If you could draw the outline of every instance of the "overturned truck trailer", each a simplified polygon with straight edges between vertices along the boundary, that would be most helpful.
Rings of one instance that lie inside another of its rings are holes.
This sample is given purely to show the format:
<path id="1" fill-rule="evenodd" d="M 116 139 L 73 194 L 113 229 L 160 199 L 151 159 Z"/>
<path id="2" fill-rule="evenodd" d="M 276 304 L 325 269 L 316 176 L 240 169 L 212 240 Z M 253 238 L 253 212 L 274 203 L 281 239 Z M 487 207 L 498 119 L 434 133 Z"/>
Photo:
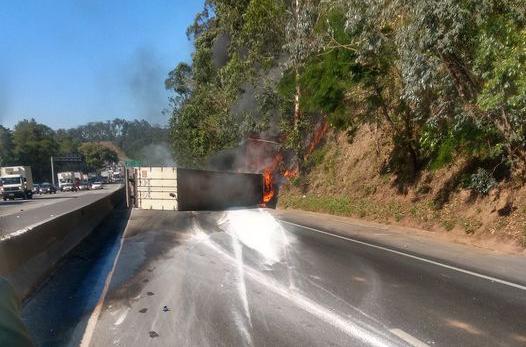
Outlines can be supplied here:
<path id="1" fill-rule="evenodd" d="M 255 207 L 261 204 L 264 191 L 263 176 L 259 174 L 237 173 L 198 170 L 173 167 L 137 167 L 127 170 L 128 194 L 128 199 L 130 206 L 143 209 L 188 211 L 207 210 L 220 210 L 237 207 Z"/>

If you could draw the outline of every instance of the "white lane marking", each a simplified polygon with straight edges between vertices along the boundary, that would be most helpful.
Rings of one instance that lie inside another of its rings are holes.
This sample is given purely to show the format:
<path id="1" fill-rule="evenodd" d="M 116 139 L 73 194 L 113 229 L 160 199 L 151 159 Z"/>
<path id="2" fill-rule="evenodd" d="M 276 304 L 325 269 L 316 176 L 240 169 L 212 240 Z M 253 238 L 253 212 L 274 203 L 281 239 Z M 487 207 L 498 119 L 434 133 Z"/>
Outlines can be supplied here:
<path id="1" fill-rule="evenodd" d="M 411 335 L 400 329 L 394 328 L 396 329 L 390 329 L 390 332 L 397 336 L 411 345 L 411 346 L 416 347 L 429 347 L 429 345 L 423 342 Z"/>
<path id="2" fill-rule="evenodd" d="M 516 288 L 522 290 L 526 291 L 526 286 L 511 282 L 468 270 L 460 268 L 417 256 L 381 246 L 354 239 L 323 231 L 319 229 L 314 228 L 298 224 L 282 220 L 280 220 L 281 222 L 327 235 L 349 241 L 355 243 L 363 245 L 393 253 L 399 255 L 418 260 L 431 264 L 452 270 L 484 279 L 501 284 Z"/>
<path id="3" fill-rule="evenodd" d="M 130 219 L 129 217 L 126 225 L 122 234 L 118 251 L 116 255 L 113 263 L 112 268 L 106 279 L 102 293 L 97 304 L 92 312 L 90 316 L 83 335 L 80 343 L 78 347 L 89 347 L 94 333 L 97 322 L 102 311 L 102 307 L 109 288 L 110 283 L 114 273 L 116 266 L 118 260 L 123 246 L 125 232 L 126 232 Z"/>

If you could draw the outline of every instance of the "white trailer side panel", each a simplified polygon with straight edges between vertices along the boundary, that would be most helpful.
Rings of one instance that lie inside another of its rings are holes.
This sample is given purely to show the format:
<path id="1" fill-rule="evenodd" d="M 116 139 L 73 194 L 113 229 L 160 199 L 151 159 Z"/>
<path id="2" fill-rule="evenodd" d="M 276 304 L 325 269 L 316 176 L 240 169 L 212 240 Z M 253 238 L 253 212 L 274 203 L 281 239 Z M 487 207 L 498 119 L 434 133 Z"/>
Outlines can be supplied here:
<path id="1" fill-rule="evenodd" d="M 140 167 L 135 169 L 137 207 L 142 209 L 165 210 L 178 210 L 177 193 L 177 167 Z"/>

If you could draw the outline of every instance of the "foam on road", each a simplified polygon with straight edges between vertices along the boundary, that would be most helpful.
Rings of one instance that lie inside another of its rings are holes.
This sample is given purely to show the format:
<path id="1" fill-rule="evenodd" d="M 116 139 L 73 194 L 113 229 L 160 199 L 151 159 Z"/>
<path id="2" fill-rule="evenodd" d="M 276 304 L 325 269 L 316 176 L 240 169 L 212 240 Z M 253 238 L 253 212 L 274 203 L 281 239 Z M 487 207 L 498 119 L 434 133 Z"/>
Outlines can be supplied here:
<path id="1" fill-rule="evenodd" d="M 192 345 L 237 346 L 265 345 L 282 346 L 335 346 L 458 345 L 469 346 L 520 345 L 526 331 L 522 323 L 526 314 L 526 296 L 522 290 L 447 268 L 437 269 L 435 265 L 375 248 L 353 243 L 296 225 L 282 224 L 266 211 L 255 209 L 220 212 L 182 212 L 134 210 L 129 221 L 122 247 L 106 296 L 102 298 L 102 309 L 82 337 L 92 346 Z"/>

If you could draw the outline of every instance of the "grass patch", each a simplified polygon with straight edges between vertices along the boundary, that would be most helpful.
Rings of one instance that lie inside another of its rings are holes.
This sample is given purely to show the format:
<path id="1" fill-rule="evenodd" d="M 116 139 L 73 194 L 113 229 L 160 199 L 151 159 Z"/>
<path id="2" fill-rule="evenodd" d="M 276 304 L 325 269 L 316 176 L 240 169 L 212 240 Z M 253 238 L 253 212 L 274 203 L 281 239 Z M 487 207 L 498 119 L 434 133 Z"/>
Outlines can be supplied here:
<path id="1" fill-rule="evenodd" d="M 352 198 L 345 196 L 319 196 L 309 195 L 304 197 L 296 195 L 285 194 L 280 197 L 280 206 L 286 208 L 292 208 L 315 212 L 321 212 L 336 215 L 357 217 L 383 221 L 394 220 L 398 222 L 404 218 L 409 212 L 399 203 L 395 201 L 384 203 L 379 203 L 367 198 Z"/>
<path id="2" fill-rule="evenodd" d="M 453 230 L 456 224 L 456 223 L 454 220 L 450 219 L 444 219 L 446 220 L 442 220 L 440 224 L 445 230 L 449 231 Z"/>
<path id="3" fill-rule="evenodd" d="M 304 165 L 308 168 L 313 168 L 318 166 L 323 162 L 326 155 L 328 151 L 328 147 L 324 146 L 324 147 L 319 148 L 312 152 L 308 157 Z"/>
<path id="4" fill-rule="evenodd" d="M 482 226 L 481 222 L 475 219 L 471 218 L 460 218 L 460 223 L 463 227 L 466 234 L 474 234 L 476 230 L 477 230 Z"/>

